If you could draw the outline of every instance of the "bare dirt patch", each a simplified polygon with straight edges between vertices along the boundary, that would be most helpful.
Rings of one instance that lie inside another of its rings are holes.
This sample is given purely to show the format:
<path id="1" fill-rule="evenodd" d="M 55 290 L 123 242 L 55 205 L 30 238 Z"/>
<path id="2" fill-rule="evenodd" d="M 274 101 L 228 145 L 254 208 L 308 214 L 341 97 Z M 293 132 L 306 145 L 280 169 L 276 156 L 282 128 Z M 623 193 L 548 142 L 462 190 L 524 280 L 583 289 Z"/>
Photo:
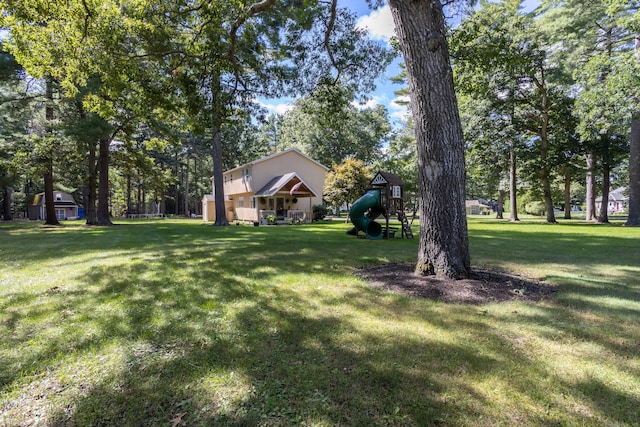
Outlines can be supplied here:
<path id="1" fill-rule="evenodd" d="M 356 274 L 366 280 L 370 286 L 388 290 L 396 293 L 450 303 L 473 304 L 478 305 L 493 302 L 500 302 L 516 300 L 537 302 L 550 297 L 557 292 L 557 288 L 547 283 L 501 272 L 481 269 L 472 268 L 470 279 L 458 280 L 416 275 L 412 264 L 405 264 L 393 263 L 360 269 Z"/>

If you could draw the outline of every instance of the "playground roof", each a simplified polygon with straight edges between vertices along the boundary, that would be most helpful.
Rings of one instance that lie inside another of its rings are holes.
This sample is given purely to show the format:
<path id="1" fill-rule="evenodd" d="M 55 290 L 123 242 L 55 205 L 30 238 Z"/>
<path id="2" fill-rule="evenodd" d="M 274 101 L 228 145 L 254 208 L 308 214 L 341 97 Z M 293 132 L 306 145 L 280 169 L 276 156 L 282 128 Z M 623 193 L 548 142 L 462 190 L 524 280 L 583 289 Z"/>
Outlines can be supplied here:
<path id="1" fill-rule="evenodd" d="M 395 185 L 404 186 L 404 182 L 396 175 L 392 173 L 388 172 L 379 171 L 374 177 L 369 185 Z"/>

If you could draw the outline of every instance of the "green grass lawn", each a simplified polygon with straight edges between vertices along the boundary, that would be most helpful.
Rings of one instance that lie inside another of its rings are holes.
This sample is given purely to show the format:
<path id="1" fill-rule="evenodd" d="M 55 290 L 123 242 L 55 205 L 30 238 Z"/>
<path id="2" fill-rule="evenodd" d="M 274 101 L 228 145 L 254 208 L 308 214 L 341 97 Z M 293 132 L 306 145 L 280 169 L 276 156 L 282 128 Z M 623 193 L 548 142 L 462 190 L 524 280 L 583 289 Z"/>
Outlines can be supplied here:
<path id="1" fill-rule="evenodd" d="M 516 223 L 474 217 L 469 224 L 473 265 L 503 270 L 556 284 L 560 291 L 551 299 L 536 303 L 514 302 L 476 306 L 449 304 L 397 295 L 369 287 L 352 273 L 355 269 L 372 264 L 415 261 L 418 240 L 367 241 L 343 234 L 351 226 L 341 222 L 285 227 L 232 226 L 219 229 L 190 220 L 123 221 L 111 228 L 87 227 L 73 221 L 55 229 L 27 223 L 0 224 L 0 425 L 99 426 L 315 425 L 320 426 L 457 425 L 640 426 L 640 229 L 566 221 L 554 226 L 531 220 Z"/>

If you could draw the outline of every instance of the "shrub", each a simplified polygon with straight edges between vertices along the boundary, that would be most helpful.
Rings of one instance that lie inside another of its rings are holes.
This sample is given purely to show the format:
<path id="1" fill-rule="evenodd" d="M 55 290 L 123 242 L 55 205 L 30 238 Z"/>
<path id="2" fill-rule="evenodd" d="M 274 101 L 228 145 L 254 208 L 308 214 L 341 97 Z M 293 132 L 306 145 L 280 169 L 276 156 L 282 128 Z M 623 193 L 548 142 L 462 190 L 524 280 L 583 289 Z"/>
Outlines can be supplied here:
<path id="1" fill-rule="evenodd" d="M 312 209 L 313 209 L 313 221 L 319 221 L 324 219 L 328 213 L 328 210 L 326 206 L 322 205 L 314 205 Z"/>
<path id="2" fill-rule="evenodd" d="M 545 204 L 539 201 L 532 201 L 534 202 L 530 202 L 525 205 L 525 213 L 532 215 L 540 216 L 544 216 L 545 214 Z"/>

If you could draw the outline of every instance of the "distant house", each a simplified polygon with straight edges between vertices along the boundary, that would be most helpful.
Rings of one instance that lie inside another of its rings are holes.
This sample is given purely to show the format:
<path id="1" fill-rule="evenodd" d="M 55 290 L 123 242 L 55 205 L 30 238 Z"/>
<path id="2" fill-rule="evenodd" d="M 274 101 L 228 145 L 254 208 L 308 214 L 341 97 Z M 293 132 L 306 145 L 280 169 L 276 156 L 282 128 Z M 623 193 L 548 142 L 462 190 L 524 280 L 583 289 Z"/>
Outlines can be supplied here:
<path id="1" fill-rule="evenodd" d="M 78 218 L 78 207 L 72 195 L 68 193 L 60 191 L 54 191 L 54 203 L 57 220 L 74 220 Z M 40 193 L 35 196 L 33 202 L 28 208 L 28 218 L 31 220 L 46 220 L 46 212 L 45 193 Z"/>
<path id="2" fill-rule="evenodd" d="M 627 191 L 626 187 L 620 187 L 609 192 L 608 203 L 608 212 L 612 214 L 615 213 L 625 212 L 628 198 L 623 194 Z M 596 198 L 596 211 L 599 212 L 601 208 L 602 204 L 602 196 Z"/>
<path id="3" fill-rule="evenodd" d="M 465 204 L 466 206 L 466 211 L 467 215 L 489 215 L 491 212 L 491 208 L 488 201 L 484 199 L 475 199 L 473 200 L 466 200 Z"/>
<path id="4" fill-rule="evenodd" d="M 225 209 L 228 221 L 239 220 L 237 221 L 265 222 L 267 217 L 272 215 L 282 222 L 310 222 L 312 217 L 312 207 L 317 204 L 321 204 L 325 178 L 328 168 L 295 149 L 292 148 L 237 167 L 223 173 L 225 201 Z M 212 193 L 203 196 L 203 221 L 215 221 L 215 190 L 212 177 Z"/>

